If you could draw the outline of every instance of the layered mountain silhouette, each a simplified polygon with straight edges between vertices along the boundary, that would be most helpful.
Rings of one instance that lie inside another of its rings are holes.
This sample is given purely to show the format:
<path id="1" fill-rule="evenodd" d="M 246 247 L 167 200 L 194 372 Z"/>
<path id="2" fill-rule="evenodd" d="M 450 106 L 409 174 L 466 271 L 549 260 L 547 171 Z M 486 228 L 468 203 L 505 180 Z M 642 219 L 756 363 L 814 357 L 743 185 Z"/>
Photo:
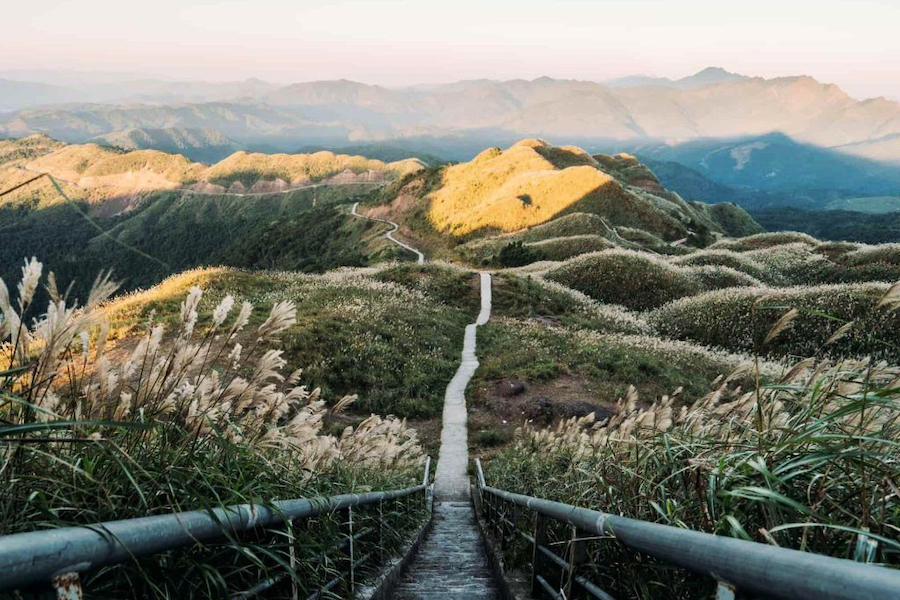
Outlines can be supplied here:
<path id="1" fill-rule="evenodd" d="M 378 159 L 386 148 L 448 160 L 468 160 L 486 146 L 508 145 L 523 137 L 540 137 L 555 143 L 574 143 L 593 152 L 634 152 L 650 160 L 674 162 L 693 169 L 715 183 L 737 188 L 817 197 L 852 194 L 900 194 L 900 104 L 883 98 L 856 100 L 837 87 L 806 76 L 773 78 L 749 77 L 712 66 L 684 79 L 629 77 L 602 83 L 544 77 L 533 80 L 477 80 L 396 89 L 344 80 L 307 82 L 281 86 L 257 80 L 226 83 L 141 81 L 58 86 L 0 79 L 0 109 L 16 109 L 0 115 L 0 137 L 19 137 L 40 132 L 68 142 L 94 141 L 127 149 L 148 148 L 181 153 L 195 160 L 214 162 L 238 149 L 265 152 L 295 152 L 302 148 L 356 148 Z"/>

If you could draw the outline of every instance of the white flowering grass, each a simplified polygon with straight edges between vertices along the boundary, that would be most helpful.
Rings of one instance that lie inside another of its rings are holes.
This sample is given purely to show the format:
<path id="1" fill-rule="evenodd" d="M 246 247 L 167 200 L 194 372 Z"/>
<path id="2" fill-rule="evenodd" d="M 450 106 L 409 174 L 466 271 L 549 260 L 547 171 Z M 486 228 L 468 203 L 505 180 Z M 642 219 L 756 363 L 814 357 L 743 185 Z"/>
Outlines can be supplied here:
<path id="1" fill-rule="evenodd" d="M 526 423 L 517 433 L 517 444 L 486 463 L 486 479 L 492 486 L 608 512 L 681 527 L 854 560 L 900 567 L 900 499 L 895 482 L 900 475 L 895 446 L 900 438 L 900 368 L 868 358 L 833 360 L 809 357 L 769 378 L 758 376 L 760 362 L 748 361 L 714 380 L 708 393 L 687 402 L 682 388 L 646 402 L 633 386 L 622 395 L 612 417 L 599 421 L 593 416 L 565 421 L 548 430 Z M 659 569 L 612 544 L 598 544 L 592 553 L 595 582 L 617 597 L 667 598 L 707 596 L 715 584 L 669 568 Z M 872 312 L 891 312 L 898 306 L 899 285 L 881 291 Z M 769 341 L 785 334 L 795 316 L 787 313 L 769 333 Z M 629 582 L 647 581 L 650 568 L 655 586 L 632 587 Z"/>
<path id="2" fill-rule="evenodd" d="M 398 418 L 375 415 L 335 435 L 327 433 L 336 414 L 358 400 L 350 395 L 328 407 L 319 390 L 302 385 L 303 371 L 289 368 L 279 340 L 296 325 L 297 307 L 291 300 L 278 300 L 263 311 L 229 293 L 221 293 L 207 309 L 201 287 L 178 288 L 217 273 L 197 272 L 169 282 L 174 298 L 155 299 L 176 304 L 165 323 L 149 315 L 140 326 L 141 332 L 130 346 L 116 348 L 108 333 L 116 302 L 101 306 L 117 288 L 105 277 L 98 278 L 85 306 L 73 305 L 58 293 L 52 274 L 46 280 L 51 300 L 46 309 L 38 310 L 30 302 L 41 279 L 42 264 L 33 259 L 25 264 L 22 280 L 11 298 L 5 284 L 0 284 L 0 446 L 0 532 L 6 533 L 240 503 L 332 494 L 359 489 L 407 487 L 420 477 L 422 450 L 415 431 Z M 216 597 L 248 586 L 279 570 L 289 555 L 320 555 L 317 545 L 329 540 L 331 524 L 324 524 L 317 541 L 298 533 L 299 550 L 264 536 L 249 541 L 245 552 L 231 546 L 195 553 L 178 553 L 98 574 L 91 589 L 150 597 Z M 314 587 L 324 575 L 303 568 L 296 576 Z M 210 578 L 209 565 L 231 565 L 223 573 Z M 390 527 L 412 523 L 389 516 Z M 134 310 L 135 296 L 123 300 L 128 310 Z"/>
<path id="3" fill-rule="evenodd" d="M 644 252 L 622 249 L 614 249 L 583 255 L 567 261 L 560 266 L 546 272 L 546 278 L 584 293 L 600 302 L 621 305 L 634 310 L 642 310 L 654 308 L 678 298 L 695 295 L 706 290 L 737 286 L 752 286 L 761 283 L 753 277 L 723 265 L 683 266 L 673 263 L 660 256 Z"/>
<path id="4" fill-rule="evenodd" d="M 649 315 L 649 321 L 663 335 L 736 350 L 778 355 L 809 356 L 821 352 L 837 356 L 857 356 L 869 354 L 894 360 L 900 357 L 895 341 L 900 328 L 900 313 L 872 310 L 890 285 L 883 283 L 862 283 L 778 288 L 756 287 L 719 290 L 676 300 L 657 309 Z M 764 337 L 777 320 L 790 309 L 798 309 L 801 313 L 791 327 L 771 344 L 763 345 Z M 853 323 L 839 341 L 825 348 L 825 344 L 840 327 Z"/>
<path id="5" fill-rule="evenodd" d="M 818 244 L 819 240 L 807 234 L 799 232 L 769 232 L 738 238 L 727 238 L 714 243 L 710 248 L 717 249 L 733 250 L 740 252 L 796 243 L 801 243 L 810 246 L 814 246 Z"/>
<path id="6" fill-rule="evenodd" d="M 767 265 L 743 253 L 722 249 L 705 249 L 696 251 L 684 256 L 674 257 L 669 260 L 674 264 L 684 266 L 708 266 L 706 265 L 729 267 L 737 270 L 761 281 L 765 281 L 769 283 L 775 283 L 779 274 L 775 272 Z"/>

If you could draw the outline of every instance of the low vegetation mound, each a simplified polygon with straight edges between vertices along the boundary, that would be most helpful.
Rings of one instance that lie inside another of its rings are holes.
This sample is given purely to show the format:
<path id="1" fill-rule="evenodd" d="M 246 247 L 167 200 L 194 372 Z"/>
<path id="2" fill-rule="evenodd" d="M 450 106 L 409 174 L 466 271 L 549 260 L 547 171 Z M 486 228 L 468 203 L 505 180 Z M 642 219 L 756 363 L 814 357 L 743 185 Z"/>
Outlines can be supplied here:
<path id="1" fill-rule="evenodd" d="M 777 288 L 755 287 L 715 291 L 676 300 L 650 313 L 649 320 L 662 335 L 730 349 L 782 356 L 810 356 L 825 353 L 836 356 L 871 356 L 899 360 L 900 352 L 892 341 L 900 334 L 900 312 L 876 309 L 877 305 L 890 286 L 880 283 L 865 283 Z M 798 313 L 773 341 L 766 339 L 772 329 L 787 312 L 796 309 Z"/>
<path id="2" fill-rule="evenodd" d="M 769 267 L 747 255 L 730 250 L 718 249 L 708 249 L 697 251 L 687 255 L 670 259 L 673 264 L 685 266 L 722 266 L 737 270 L 751 277 L 771 283 L 775 278 Z"/>
<path id="3" fill-rule="evenodd" d="M 761 233 L 737 239 L 731 239 L 721 240 L 712 245 L 711 248 L 731 250 L 741 252 L 782 245 L 798 243 L 802 243 L 811 246 L 816 246 L 820 241 L 808 234 L 797 232 L 771 232 L 769 233 Z"/>
<path id="4" fill-rule="evenodd" d="M 734 287 L 758 287 L 764 285 L 761 281 L 747 274 L 727 266 L 717 265 L 689 266 L 685 269 L 696 278 L 704 290 L 713 290 Z"/>
<path id="5" fill-rule="evenodd" d="M 536 242 L 548 239 L 578 235 L 594 235 L 605 236 L 610 232 L 610 228 L 605 224 L 603 218 L 599 215 L 587 213 L 571 213 L 541 224 L 516 232 L 499 236 L 492 239 L 500 240 L 530 242 Z"/>
<path id="6" fill-rule="evenodd" d="M 700 282 L 686 269 L 675 266 L 663 259 L 643 252 L 617 249 L 584 255 L 568 261 L 561 266 L 548 272 L 547 278 L 584 293 L 598 301 L 625 306 L 632 309 L 643 310 L 658 307 L 674 299 L 699 293 L 702 289 Z"/>
<path id="7" fill-rule="evenodd" d="M 875 246 L 857 248 L 841 255 L 838 261 L 842 264 L 850 266 L 866 266 L 876 264 L 880 264 L 900 266 L 900 244 L 884 244 Z"/>
<path id="8" fill-rule="evenodd" d="M 616 248 L 615 244 L 603 236 L 595 235 L 577 235 L 566 237 L 552 238 L 538 242 L 526 244 L 526 246 L 539 254 L 542 260 L 563 261 L 583 254 Z"/>

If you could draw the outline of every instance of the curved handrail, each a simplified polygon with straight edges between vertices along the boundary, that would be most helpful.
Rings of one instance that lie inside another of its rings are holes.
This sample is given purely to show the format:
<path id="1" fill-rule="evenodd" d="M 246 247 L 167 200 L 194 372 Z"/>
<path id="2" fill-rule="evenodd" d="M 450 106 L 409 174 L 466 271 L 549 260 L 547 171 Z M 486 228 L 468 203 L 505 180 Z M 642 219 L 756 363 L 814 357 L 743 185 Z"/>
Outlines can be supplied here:
<path id="1" fill-rule="evenodd" d="M 888 598 L 900 598 L 900 571 L 863 563 L 700 532 L 610 514 L 497 489 L 486 485 L 480 460 L 476 459 L 479 492 L 486 494 L 596 535 L 613 537 L 629 548 L 712 578 L 746 594 L 786 600 L 882 600 Z"/>
<path id="2" fill-rule="evenodd" d="M 276 501 L 266 504 L 242 504 L 205 510 L 197 510 L 78 526 L 21 533 L 0 537 L 0 593 L 43 583 L 61 574 L 86 571 L 178 548 L 219 539 L 256 528 L 270 526 L 288 521 L 401 498 L 428 490 L 424 484 L 397 490 Z"/>

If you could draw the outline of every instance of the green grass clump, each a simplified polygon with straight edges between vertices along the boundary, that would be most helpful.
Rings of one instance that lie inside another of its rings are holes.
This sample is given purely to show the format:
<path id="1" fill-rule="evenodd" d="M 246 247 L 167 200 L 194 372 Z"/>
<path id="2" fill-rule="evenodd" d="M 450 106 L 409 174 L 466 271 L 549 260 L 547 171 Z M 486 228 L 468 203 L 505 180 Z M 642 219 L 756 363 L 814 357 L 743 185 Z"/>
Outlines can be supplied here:
<path id="1" fill-rule="evenodd" d="M 835 356 L 855 356 L 868 355 L 895 360 L 900 359 L 900 349 L 894 341 L 900 333 L 900 313 L 872 310 L 888 288 L 888 284 L 867 283 L 777 288 L 735 288 L 710 292 L 674 301 L 652 312 L 648 318 L 662 335 L 739 351 L 756 351 L 779 356 L 809 356 L 822 352 Z M 767 344 L 762 344 L 769 330 L 790 309 L 797 309 L 799 314 L 785 331 L 775 340 Z M 839 339 L 826 346 L 826 342 L 846 323 L 853 321 L 854 325 Z"/>
<path id="2" fill-rule="evenodd" d="M 571 260 L 547 273 L 547 278 L 582 292 L 601 302 L 621 305 L 634 310 L 643 310 L 658 307 L 674 299 L 699 293 L 702 289 L 700 282 L 686 269 L 678 267 L 650 254 L 627 250 L 608 250 L 601 252 L 584 255 Z"/>

